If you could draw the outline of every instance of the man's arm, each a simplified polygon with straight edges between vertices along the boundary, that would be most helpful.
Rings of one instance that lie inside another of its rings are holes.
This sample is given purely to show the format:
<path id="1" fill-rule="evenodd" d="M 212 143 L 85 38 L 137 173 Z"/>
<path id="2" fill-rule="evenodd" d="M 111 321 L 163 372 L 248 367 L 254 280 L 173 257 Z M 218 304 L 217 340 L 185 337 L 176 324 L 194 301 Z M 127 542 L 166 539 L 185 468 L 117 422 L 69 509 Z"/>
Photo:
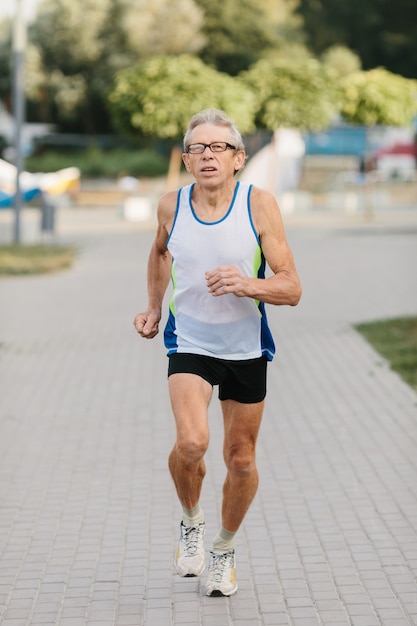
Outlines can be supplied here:
<path id="1" fill-rule="evenodd" d="M 176 192 L 170 192 L 160 199 L 158 207 L 158 225 L 156 235 L 149 254 L 147 270 L 148 304 L 146 311 L 137 315 L 136 316 L 133 323 L 138 333 L 145 338 L 153 338 L 158 334 L 164 296 L 170 279 L 171 267 L 171 257 L 167 249 L 166 242 L 171 227 L 176 205 Z"/>
<path id="2" fill-rule="evenodd" d="M 280 305 L 297 305 L 301 297 L 301 285 L 292 254 L 287 241 L 279 208 L 273 196 L 267 192 L 254 187 L 251 196 L 251 204 L 254 223 L 260 238 L 263 253 L 273 275 L 265 279 L 254 278 L 243 276 L 236 266 L 220 266 L 206 273 L 206 278 L 208 289 L 213 296 L 220 296 L 227 293 L 233 293 L 239 297 L 249 297 L 269 304 Z"/>

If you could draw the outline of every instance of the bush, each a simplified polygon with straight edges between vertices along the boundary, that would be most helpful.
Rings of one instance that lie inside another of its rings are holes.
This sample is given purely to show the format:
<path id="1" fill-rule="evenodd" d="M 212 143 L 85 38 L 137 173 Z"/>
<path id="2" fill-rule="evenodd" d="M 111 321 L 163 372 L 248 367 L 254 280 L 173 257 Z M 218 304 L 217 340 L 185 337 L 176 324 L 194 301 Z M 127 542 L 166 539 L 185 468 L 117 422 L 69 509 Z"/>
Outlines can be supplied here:
<path id="1" fill-rule="evenodd" d="M 108 150 L 101 150 L 96 147 L 84 150 L 71 150 L 66 152 L 58 151 L 47 151 L 39 155 L 33 155 L 25 159 L 25 170 L 32 172 L 53 172 L 68 167 L 75 166 L 79 168 L 83 177 L 88 178 L 117 178 L 121 173 L 139 178 L 162 176 L 168 172 L 168 158 L 151 150 L 128 150 L 119 148 Z"/>

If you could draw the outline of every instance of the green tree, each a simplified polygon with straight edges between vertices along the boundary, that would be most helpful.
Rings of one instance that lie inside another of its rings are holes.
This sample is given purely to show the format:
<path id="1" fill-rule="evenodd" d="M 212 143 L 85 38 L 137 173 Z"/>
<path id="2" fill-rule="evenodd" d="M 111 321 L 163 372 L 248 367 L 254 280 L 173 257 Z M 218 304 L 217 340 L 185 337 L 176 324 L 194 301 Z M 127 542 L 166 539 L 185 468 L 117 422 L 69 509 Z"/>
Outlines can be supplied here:
<path id="1" fill-rule="evenodd" d="M 295 14 L 296 0 L 241 0 L 237 2 L 233 0 L 195 0 L 204 11 L 204 20 L 202 31 L 206 38 L 206 44 L 198 55 L 207 64 L 212 65 L 220 71 L 225 72 L 231 75 L 236 75 L 264 56 L 283 47 L 287 41 L 302 41 L 299 18 Z"/>
<path id="2" fill-rule="evenodd" d="M 78 0 L 43 0 L 39 7 L 37 17 L 30 31 L 30 39 L 34 48 L 28 51 L 28 62 L 33 70 L 29 75 L 29 98 L 38 103 L 40 120 L 59 122 L 64 128 L 73 129 L 77 124 L 78 120 L 82 120 L 82 127 L 86 132 L 93 133 L 101 129 L 101 125 L 106 123 L 106 113 L 102 103 L 106 88 L 105 72 L 103 72 L 103 57 L 106 53 L 106 43 L 102 37 L 105 30 L 111 7 L 110 0 L 86 0 L 82 3 Z"/>
<path id="3" fill-rule="evenodd" d="M 213 107 L 225 110 L 239 127 L 242 133 L 254 131 L 254 121 L 255 99 L 254 94 L 243 83 L 204 64 L 201 60 L 189 55 L 174 56 L 158 56 L 122 71 L 117 75 L 114 88 L 109 97 L 110 106 L 116 127 L 131 136 L 143 134 L 171 140 L 174 145 L 172 156 L 179 163 L 180 150 L 175 144 L 181 139 L 190 118 L 198 111 L 206 108 Z"/>
<path id="4" fill-rule="evenodd" d="M 252 66 L 248 71 L 241 73 L 239 77 L 244 83 L 252 88 L 257 97 L 257 109 L 256 120 L 257 126 L 272 130 L 282 127 L 290 127 L 307 130 L 317 130 L 327 127 L 337 112 L 338 100 L 338 92 L 336 76 L 333 71 L 313 58 L 292 60 L 280 58 L 261 60 Z"/>
<path id="5" fill-rule="evenodd" d="M 11 82 L 11 48 L 12 42 L 11 27 L 11 23 L 9 19 L 0 20 L 0 99 L 10 102 L 11 98 L 11 91 L 12 87 Z"/>
<path id="6" fill-rule="evenodd" d="M 136 52 L 139 58 L 143 59 L 162 54 L 197 54 L 205 43 L 205 38 L 201 31 L 203 25 L 204 13 L 194 0 L 182 0 L 174 2 L 167 0 L 140 0 L 131 1 L 125 0 L 126 4 L 121 24 L 122 30 L 127 35 L 129 47 Z"/>
<path id="7" fill-rule="evenodd" d="M 238 125 L 242 132 L 253 131 L 254 96 L 249 89 L 230 76 L 218 72 L 198 59 L 189 55 L 174 56 L 158 56 L 122 71 L 117 75 L 114 88 L 109 97 L 110 106 L 117 127 L 126 133 L 133 134 L 142 133 L 176 140 L 180 139 L 187 123 L 193 114 L 204 108 L 214 107 L 226 110 Z"/>
<path id="8" fill-rule="evenodd" d="M 344 46 L 336 45 L 327 49 L 322 56 L 322 62 L 330 67 L 340 76 L 345 76 L 354 72 L 361 70 L 361 62 L 360 58 L 356 53 Z"/>
<path id="9" fill-rule="evenodd" d="M 203 39 L 198 35 L 202 20 L 202 13 L 192 0 L 181 0 L 176 3 L 174 16 L 170 0 L 156 0 L 151 4 L 144 0 L 133 3 L 128 0 L 43 0 L 31 30 L 31 40 L 37 51 L 32 51 L 31 66 L 33 70 L 30 87 L 30 98 L 38 103 L 40 117 L 60 123 L 63 128 L 72 129 L 82 127 L 85 132 L 108 131 L 110 122 L 106 105 L 107 97 L 117 71 L 136 63 L 140 57 L 159 52 L 176 53 L 194 51 L 203 44 Z"/>
<path id="10" fill-rule="evenodd" d="M 319 55 L 330 46 L 342 44 L 357 52 L 361 58 L 363 67 L 368 70 L 382 65 L 391 71 L 410 78 L 417 78 L 417 3 L 413 0 L 366 0 L 300 0 L 298 12 L 304 19 L 307 42 L 314 54 Z"/>
<path id="11" fill-rule="evenodd" d="M 344 118 L 349 122 L 367 125 L 381 125 L 406 126 L 411 124 L 413 119 L 417 114 L 417 80 L 411 80 L 389 72 L 383 68 L 377 68 L 369 71 L 360 71 L 343 77 L 341 81 L 342 93 L 342 101 L 341 112 Z"/>
<path id="12" fill-rule="evenodd" d="M 305 37 L 303 25 L 303 19 L 297 11 L 299 4 L 299 0 L 257 0 L 257 4 L 261 9 L 263 13 L 265 26 L 270 32 L 273 43 L 271 50 L 265 50 L 267 57 L 270 51 L 274 55 L 278 52 L 283 53 L 294 46 L 299 46 L 305 42 Z"/>

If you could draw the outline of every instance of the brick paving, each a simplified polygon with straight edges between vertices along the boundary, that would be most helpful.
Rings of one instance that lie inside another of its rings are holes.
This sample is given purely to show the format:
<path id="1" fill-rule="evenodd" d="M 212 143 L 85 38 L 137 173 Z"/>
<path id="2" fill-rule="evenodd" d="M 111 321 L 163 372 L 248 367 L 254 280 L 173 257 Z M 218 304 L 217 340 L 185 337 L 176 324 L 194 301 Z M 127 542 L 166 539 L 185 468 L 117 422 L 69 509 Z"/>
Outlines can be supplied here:
<path id="1" fill-rule="evenodd" d="M 417 396 L 352 327 L 358 321 L 417 313 L 417 222 L 357 225 L 341 229 L 323 225 L 288 227 L 288 234 L 303 281 L 304 297 L 298 308 L 267 308 L 278 348 L 278 356 L 269 369 L 269 392 L 258 452 L 260 489 L 237 538 L 238 593 L 232 598 L 207 598 L 202 579 L 181 579 L 173 572 L 172 555 L 178 532 L 180 511 L 167 469 L 167 456 L 175 436 L 166 389 L 166 359 L 161 336 L 152 341 L 141 340 L 133 330 L 132 319 L 145 303 L 146 261 L 152 234 L 136 225 L 124 223 L 112 211 L 64 211 L 59 219 L 59 238 L 79 244 L 79 256 L 73 269 L 56 275 L 0 280 L 0 625 L 5 626 L 47 625 L 74 626 L 404 626 L 417 623 Z M 224 469 L 221 456 L 221 416 L 215 399 L 211 406 L 211 441 L 202 501 L 206 516 L 208 545 L 217 528 Z"/>

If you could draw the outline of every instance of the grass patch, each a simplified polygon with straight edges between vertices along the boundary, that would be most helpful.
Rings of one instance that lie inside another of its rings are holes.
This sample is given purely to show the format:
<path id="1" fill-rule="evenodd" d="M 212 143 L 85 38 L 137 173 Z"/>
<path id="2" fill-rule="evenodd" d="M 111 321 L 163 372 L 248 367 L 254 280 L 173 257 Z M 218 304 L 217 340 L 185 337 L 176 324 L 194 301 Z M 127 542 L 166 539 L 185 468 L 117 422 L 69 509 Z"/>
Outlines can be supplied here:
<path id="1" fill-rule="evenodd" d="M 367 340 L 390 364 L 393 370 L 397 372 L 407 383 L 417 391 L 417 317 L 407 317 L 361 324 L 356 326 L 357 329 Z"/>
<path id="2" fill-rule="evenodd" d="M 66 269 L 72 266 L 76 253 L 76 249 L 70 246 L 50 245 L 45 244 L 27 245 L 20 245 L 12 244 L 10 245 L 0 245 L 0 276 L 8 276 L 29 275 L 55 272 Z"/>

